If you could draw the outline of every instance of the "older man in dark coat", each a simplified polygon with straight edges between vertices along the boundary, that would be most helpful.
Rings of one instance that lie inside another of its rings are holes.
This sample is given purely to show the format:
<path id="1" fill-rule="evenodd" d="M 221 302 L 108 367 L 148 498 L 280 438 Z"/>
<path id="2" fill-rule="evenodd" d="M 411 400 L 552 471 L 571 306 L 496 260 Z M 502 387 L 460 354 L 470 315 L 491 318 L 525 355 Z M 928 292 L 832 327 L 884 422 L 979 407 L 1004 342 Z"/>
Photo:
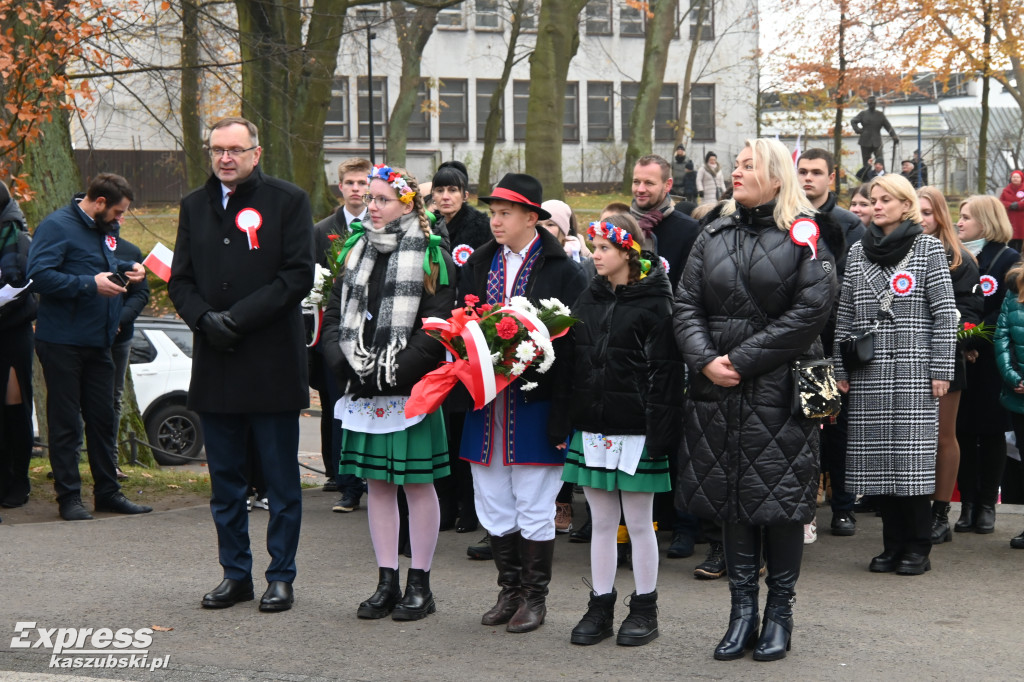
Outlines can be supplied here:
<path id="1" fill-rule="evenodd" d="M 245 474 L 247 442 L 252 439 L 266 481 L 270 512 L 266 546 L 272 560 L 265 574 L 269 584 L 260 604 L 260 611 L 281 611 L 290 608 L 301 517 L 301 492 L 297 462 L 299 411 L 308 406 L 307 362 L 300 304 L 313 285 L 312 218 L 308 196 L 297 186 L 263 174 L 258 166 L 261 152 L 255 126 L 242 118 L 226 118 L 214 124 L 209 140 L 213 176 L 182 201 L 169 292 L 177 311 L 196 333 L 188 406 L 201 415 L 212 486 L 211 509 L 217 529 L 220 561 L 225 573 L 223 583 L 202 598 L 204 608 L 221 608 L 254 598 L 246 507 L 249 484 Z"/>

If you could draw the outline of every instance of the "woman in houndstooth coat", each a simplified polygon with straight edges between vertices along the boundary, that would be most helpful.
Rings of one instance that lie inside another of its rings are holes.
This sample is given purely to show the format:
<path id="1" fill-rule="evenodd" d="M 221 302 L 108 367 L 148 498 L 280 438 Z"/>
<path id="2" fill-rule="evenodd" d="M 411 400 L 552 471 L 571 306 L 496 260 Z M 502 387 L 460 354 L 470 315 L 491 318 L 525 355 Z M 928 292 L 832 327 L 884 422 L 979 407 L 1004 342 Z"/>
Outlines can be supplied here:
<path id="1" fill-rule="evenodd" d="M 930 569 L 931 525 L 929 498 L 935 488 L 935 454 L 937 442 L 938 398 L 945 394 L 954 375 L 954 353 L 957 322 L 952 285 L 944 249 L 936 238 L 922 234 L 920 209 L 912 185 L 904 178 L 895 174 L 878 177 L 869 186 L 874 219 L 860 243 L 851 248 L 841 296 L 835 338 L 836 377 L 840 390 L 850 393 L 846 485 L 851 492 L 876 495 L 883 520 L 883 553 L 871 560 L 870 571 L 918 575 Z M 891 300 L 890 312 L 882 314 L 874 336 L 874 359 L 861 369 L 846 370 L 839 349 L 839 341 L 853 333 L 871 328 L 886 300 Z"/>

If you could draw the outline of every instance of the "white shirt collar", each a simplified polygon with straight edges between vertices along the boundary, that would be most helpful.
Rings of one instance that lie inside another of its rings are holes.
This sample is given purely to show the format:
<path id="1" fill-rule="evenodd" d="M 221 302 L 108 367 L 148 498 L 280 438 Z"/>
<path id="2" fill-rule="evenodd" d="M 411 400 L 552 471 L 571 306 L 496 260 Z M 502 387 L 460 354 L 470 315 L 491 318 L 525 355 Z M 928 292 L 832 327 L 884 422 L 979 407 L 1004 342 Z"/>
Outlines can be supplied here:
<path id="1" fill-rule="evenodd" d="M 345 218 L 347 226 L 351 224 L 354 220 L 362 220 L 367 212 L 366 208 L 364 207 L 363 211 L 357 215 L 355 215 L 348 211 L 347 205 L 343 205 L 343 214 Z"/>
<path id="2" fill-rule="evenodd" d="M 221 187 L 222 191 L 222 206 L 226 207 L 230 196 L 234 191 L 234 189 L 228 187 L 222 183 Z"/>
<path id="3" fill-rule="evenodd" d="M 503 257 L 507 257 L 510 255 L 515 255 L 524 259 L 533 245 L 539 238 L 539 233 L 536 231 L 534 237 L 521 251 L 517 252 L 513 251 L 508 245 L 503 245 Z"/>

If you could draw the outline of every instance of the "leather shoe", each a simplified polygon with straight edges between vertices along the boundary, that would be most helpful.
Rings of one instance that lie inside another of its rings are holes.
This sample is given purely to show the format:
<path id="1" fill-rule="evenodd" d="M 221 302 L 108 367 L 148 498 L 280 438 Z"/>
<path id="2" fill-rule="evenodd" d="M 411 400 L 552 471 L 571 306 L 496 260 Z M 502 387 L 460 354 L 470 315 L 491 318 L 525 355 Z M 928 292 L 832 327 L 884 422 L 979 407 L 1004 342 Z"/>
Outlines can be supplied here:
<path id="1" fill-rule="evenodd" d="M 1010 546 L 1015 549 L 1024 549 L 1024 532 L 1023 532 L 1010 540 Z"/>
<path id="2" fill-rule="evenodd" d="M 994 532 L 995 516 L 996 512 L 994 506 L 982 504 L 975 508 L 975 519 L 974 532 L 980 534 L 989 534 Z"/>
<path id="3" fill-rule="evenodd" d="M 895 572 L 900 575 L 920 575 L 931 569 L 930 560 L 927 556 L 915 553 L 906 553 L 900 559 Z"/>
<path id="4" fill-rule="evenodd" d="M 123 514 L 140 514 L 152 512 L 152 507 L 137 504 L 131 501 L 121 492 L 118 492 L 105 498 L 95 500 L 95 512 L 107 512 Z"/>
<path id="5" fill-rule="evenodd" d="M 870 563 L 869 568 L 871 572 L 887 573 L 896 571 L 899 560 L 899 552 L 895 550 L 886 550 L 881 554 L 873 558 Z"/>
<path id="6" fill-rule="evenodd" d="M 240 602 L 254 600 L 253 582 L 251 578 L 240 580 L 225 578 L 219 585 L 210 592 L 204 595 L 201 603 L 202 607 L 211 609 L 226 608 Z"/>
<path id="7" fill-rule="evenodd" d="M 89 520 L 94 518 L 85 508 L 79 495 L 74 495 L 64 500 L 59 503 L 59 511 L 61 518 L 68 521 Z"/>
<path id="8" fill-rule="evenodd" d="M 260 612 L 275 612 L 284 611 L 290 609 L 294 602 L 294 597 L 292 584 L 284 581 L 275 580 L 270 582 L 266 591 L 261 598 L 259 608 Z"/>

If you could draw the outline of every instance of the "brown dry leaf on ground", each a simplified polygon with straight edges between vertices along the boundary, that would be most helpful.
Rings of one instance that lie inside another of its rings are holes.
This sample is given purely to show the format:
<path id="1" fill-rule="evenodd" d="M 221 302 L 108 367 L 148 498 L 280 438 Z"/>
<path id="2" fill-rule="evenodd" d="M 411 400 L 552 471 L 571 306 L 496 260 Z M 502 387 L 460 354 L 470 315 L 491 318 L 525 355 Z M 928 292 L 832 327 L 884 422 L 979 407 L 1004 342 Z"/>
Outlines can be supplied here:
<path id="1" fill-rule="evenodd" d="M 152 475 L 145 472 L 139 472 L 142 477 L 152 479 L 153 477 Z"/>
<path id="2" fill-rule="evenodd" d="M 181 486 L 174 484 L 167 484 L 166 488 L 176 489 L 180 489 Z"/>
<path id="3" fill-rule="evenodd" d="M 151 627 L 154 631 L 165 632 L 173 631 L 175 629 L 172 627 L 167 627 L 156 625 L 152 625 Z"/>

